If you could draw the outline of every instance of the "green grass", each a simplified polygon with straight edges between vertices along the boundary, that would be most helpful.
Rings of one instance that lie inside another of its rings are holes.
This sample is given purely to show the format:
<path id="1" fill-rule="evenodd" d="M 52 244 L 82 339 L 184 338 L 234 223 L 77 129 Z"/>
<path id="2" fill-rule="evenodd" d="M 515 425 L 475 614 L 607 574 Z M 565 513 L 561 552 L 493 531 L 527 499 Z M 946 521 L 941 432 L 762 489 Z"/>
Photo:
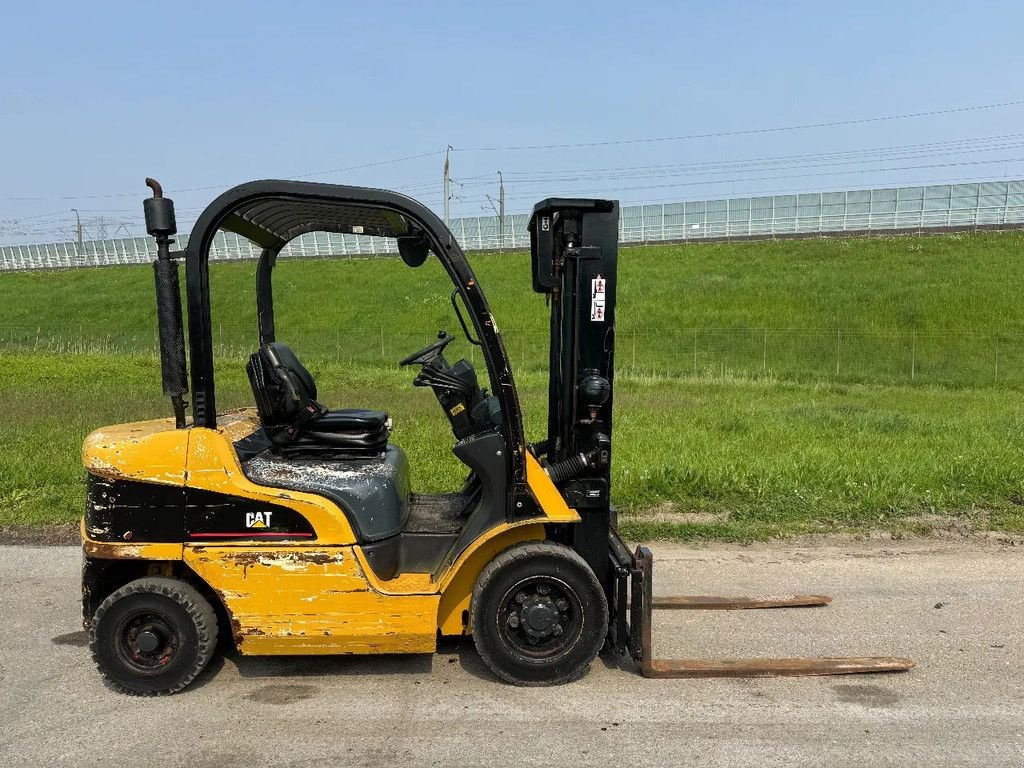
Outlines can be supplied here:
<path id="1" fill-rule="evenodd" d="M 744 540 L 805 532 L 886 530 L 917 533 L 937 526 L 1024 531 L 1024 418 L 1019 391 L 1024 379 L 1018 273 L 1024 235 L 1014 233 L 879 240 L 790 241 L 623 249 L 620 262 L 614 489 L 626 532 L 634 536 Z M 85 493 L 79 451 L 84 434 L 106 424 L 166 415 L 169 409 L 160 395 L 150 268 L 128 267 L 0 275 L 0 525 L 71 521 L 79 514 Z M 391 260 L 281 262 L 276 275 L 279 337 L 293 344 L 317 375 L 324 402 L 387 409 L 396 420 L 395 440 L 410 454 L 416 490 L 439 491 L 458 486 L 465 468 L 450 454 L 451 435 L 430 392 L 410 387 L 411 374 L 395 361 L 428 341 L 439 326 L 455 331 L 444 274 L 434 261 L 415 271 Z M 528 438 L 539 438 L 544 425 L 546 316 L 543 298 L 531 293 L 526 254 L 472 256 L 510 350 L 527 418 Z M 256 343 L 252 296 L 254 264 L 236 263 L 213 266 L 219 406 L 250 405 L 243 360 Z M 463 342 L 456 354 L 474 354 Z"/>
<path id="2" fill-rule="evenodd" d="M 622 509 L 625 532 L 644 537 L 701 537 L 742 540 L 806 532 L 871 530 L 916 531 L 934 524 L 939 514 L 967 527 L 1024 530 L 1022 466 L 1024 455 L 1024 408 L 1004 391 L 852 385 L 808 385 L 764 381 L 651 380 L 624 378 L 618 388 L 614 497 Z M 152 358 L 97 355 L 63 356 L 26 353 L 7 355 L 0 390 L 0 439 L 6 448 L 0 456 L 0 524 L 31 524 L 70 521 L 79 515 L 85 491 L 79 453 L 84 434 L 103 424 L 166 415 L 168 408 L 158 392 L 158 362 Z M 430 392 L 411 388 L 409 372 L 323 363 L 313 366 L 329 403 L 386 407 L 396 421 L 394 438 L 410 455 L 415 490 L 448 491 L 460 483 L 465 468 L 448 452 L 452 437 Z M 526 375 L 520 383 L 531 437 L 539 436 L 543 420 L 544 381 L 537 375 Z M 239 359 L 224 367 L 220 390 L 224 407 L 247 405 L 250 398 Z"/>
<path id="3" fill-rule="evenodd" d="M 618 369 L 642 375 L 764 377 L 788 380 L 943 384 L 949 386 L 1017 385 L 1024 381 L 1024 313 L 1020 309 L 1018 272 L 1024 233 L 655 246 L 623 249 L 620 255 Z M 454 331 L 447 279 L 435 259 L 414 271 L 396 259 L 297 261 L 281 260 L 275 278 L 279 335 L 309 358 L 388 366 L 442 327 Z M 156 350 L 151 268 L 143 266 L 0 275 L 0 323 L 0 348 L 124 353 Z M 528 254 L 475 254 L 470 258 L 490 299 L 518 371 L 542 371 L 546 363 L 546 314 L 543 298 L 530 291 Z M 214 339 L 222 353 L 244 356 L 255 346 L 254 262 L 213 265 Z M 58 296 L 61 312 L 49 311 Z"/>

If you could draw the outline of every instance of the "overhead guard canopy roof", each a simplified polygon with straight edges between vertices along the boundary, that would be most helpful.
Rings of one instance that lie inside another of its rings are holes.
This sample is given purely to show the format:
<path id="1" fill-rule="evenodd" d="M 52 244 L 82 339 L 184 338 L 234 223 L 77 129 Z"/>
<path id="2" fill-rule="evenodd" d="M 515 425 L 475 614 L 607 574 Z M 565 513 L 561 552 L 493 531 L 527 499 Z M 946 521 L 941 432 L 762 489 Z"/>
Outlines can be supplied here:
<path id="1" fill-rule="evenodd" d="M 266 181 L 242 185 L 225 194 L 226 200 L 227 215 L 218 222 L 219 229 L 239 234 L 264 248 L 276 249 L 305 233 L 317 231 L 399 238 L 417 234 L 423 230 L 413 219 L 420 205 L 407 197 L 393 192 L 298 182 Z M 412 216 L 396 210 L 408 207 Z M 355 199 L 345 199 L 347 191 Z M 366 199 L 379 196 L 379 200 Z"/>

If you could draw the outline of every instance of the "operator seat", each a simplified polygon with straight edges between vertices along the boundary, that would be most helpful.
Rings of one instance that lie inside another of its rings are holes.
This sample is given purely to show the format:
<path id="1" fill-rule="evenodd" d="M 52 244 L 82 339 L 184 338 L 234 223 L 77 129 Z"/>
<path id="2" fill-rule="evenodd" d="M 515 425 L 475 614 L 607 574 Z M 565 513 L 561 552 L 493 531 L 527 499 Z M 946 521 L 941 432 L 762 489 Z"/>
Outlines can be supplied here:
<path id="1" fill-rule="evenodd" d="M 386 448 L 392 424 L 385 412 L 361 409 L 330 410 L 317 401 L 317 388 L 312 376 L 286 344 L 273 342 L 265 344 L 251 356 L 246 368 L 264 431 L 280 453 L 290 454 L 313 453 L 332 453 L 355 457 L 379 456 Z"/>

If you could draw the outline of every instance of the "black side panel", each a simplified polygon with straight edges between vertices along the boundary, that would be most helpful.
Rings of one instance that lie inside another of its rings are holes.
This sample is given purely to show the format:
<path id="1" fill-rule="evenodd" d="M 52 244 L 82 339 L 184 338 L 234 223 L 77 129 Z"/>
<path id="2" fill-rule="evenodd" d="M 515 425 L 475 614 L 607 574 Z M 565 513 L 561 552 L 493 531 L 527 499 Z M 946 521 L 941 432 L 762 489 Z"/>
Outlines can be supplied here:
<path id="1" fill-rule="evenodd" d="M 89 537 L 97 541 L 180 542 L 184 539 L 185 492 L 184 487 L 125 480 L 111 480 L 89 473 L 88 480 L 85 522 Z"/>
<path id="2" fill-rule="evenodd" d="M 398 575 L 401 562 L 401 536 L 397 535 L 386 539 L 362 545 L 362 550 L 375 575 L 382 580 L 389 580 Z"/>
<path id="3" fill-rule="evenodd" d="M 400 537 L 402 541 L 401 568 L 401 573 L 435 573 L 449 551 L 458 538 L 456 533 L 445 534 L 423 533 L 403 533 Z"/>
<path id="4" fill-rule="evenodd" d="M 185 514 L 188 540 L 209 542 L 254 539 L 273 541 L 287 539 L 315 540 L 316 536 L 311 524 L 299 513 L 287 507 L 259 500 L 237 497 L 226 494 L 187 487 L 185 491 Z"/>
<path id="5" fill-rule="evenodd" d="M 133 580 L 145 576 L 150 564 L 147 560 L 108 559 L 97 558 L 86 555 L 82 559 L 82 577 L 81 582 L 82 598 L 83 628 L 87 630 L 91 627 L 93 616 L 104 599 L 115 590 Z"/>
<path id="6" fill-rule="evenodd" d="M 292 538 L 315 540 L 315 533 L 309 522 L 298 512 L 280 505 L 198 489 L 125 480 L 112 480 L 89 474 L 85 520 L 88 536 L 97 541 L 172 542 L 244 539 L 278 540 Z"/>
<path id="7" fill-rule="evenodd" d="M 453 447 L 453 453 L 476 474 L 480 481 L 480 499 L 476 507 L 469 517 L 446 561 L 452 561 L 483 532 L 506 520 L 507 479 L 504 454 L 506 449 L 501 433 L 493 432 L 461 441 Z"/>
<path id="8" fill-rule="evenodd" d="M 360 545 L 375 575 L 382 580 L 389 580 L 401 574 L 410 573 L 435 573 L 444 560 L 458 537 L 456 533 L 426 533 L 404 532 L 399 535 L 379 541 Z"/>

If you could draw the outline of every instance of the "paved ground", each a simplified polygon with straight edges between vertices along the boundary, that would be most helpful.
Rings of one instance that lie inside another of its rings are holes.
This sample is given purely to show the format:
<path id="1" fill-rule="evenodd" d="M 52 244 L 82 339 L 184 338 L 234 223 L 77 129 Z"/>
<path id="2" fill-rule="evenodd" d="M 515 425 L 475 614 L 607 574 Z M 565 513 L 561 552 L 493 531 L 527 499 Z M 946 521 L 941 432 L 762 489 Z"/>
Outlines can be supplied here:
<path id="1" fill-rule="evenodd" d="M 112 694 L 101 685 L 88 658 L 77 612 L 79 553 L 73 548 L 0 547 L 0 765 L 311 766 L 529 765 L 902 766 L 1018 766 L 1024 763 L 1024 644 L 1021 599 L 1024 594 L 1024 549 L 1002 545 L 919 542 L 817 548 L 690 548 L 656 544 L 655 593 L 750 593 L 827 592 L 837 598 L 831 608 L 749 613 L 662 612 L 656 620 L 656 650 L 660 655 L 867 654 L 911 655 L 920 667 L 903 675 L 747 681 L 649 681 L 604 661 L 579 683 L 555 689 L 518 689 L 495 683 L 469 645 L 449 646 L 433 657 L 264 660 L 229 658 L 197 688 L 176 697 L 142 700 Z"/>

